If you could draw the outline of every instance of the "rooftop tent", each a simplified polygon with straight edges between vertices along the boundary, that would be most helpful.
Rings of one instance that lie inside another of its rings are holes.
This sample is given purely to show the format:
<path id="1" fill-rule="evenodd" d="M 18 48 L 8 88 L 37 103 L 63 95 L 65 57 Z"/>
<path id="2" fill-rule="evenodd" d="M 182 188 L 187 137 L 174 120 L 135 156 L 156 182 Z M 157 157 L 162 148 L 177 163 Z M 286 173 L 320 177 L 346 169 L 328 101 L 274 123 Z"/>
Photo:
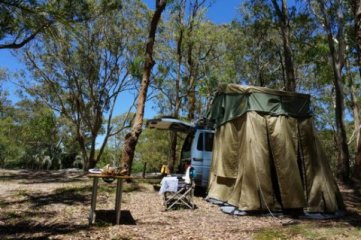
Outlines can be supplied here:
<path id="1" fill-rule="evenodd" d="M 310 95 L 280 91 L 259 87 L 252 87 L 230 84 L 220 86 L 208 114 L 208 119 L 214 126 L 216 130 L 214 142 L 208 197 L 230 204 L 244 211 L 295 209 L 303 209 L 309 212 L 334 212 L 344 208 L 342 199 L 316 134 L 310 109 Z"/>

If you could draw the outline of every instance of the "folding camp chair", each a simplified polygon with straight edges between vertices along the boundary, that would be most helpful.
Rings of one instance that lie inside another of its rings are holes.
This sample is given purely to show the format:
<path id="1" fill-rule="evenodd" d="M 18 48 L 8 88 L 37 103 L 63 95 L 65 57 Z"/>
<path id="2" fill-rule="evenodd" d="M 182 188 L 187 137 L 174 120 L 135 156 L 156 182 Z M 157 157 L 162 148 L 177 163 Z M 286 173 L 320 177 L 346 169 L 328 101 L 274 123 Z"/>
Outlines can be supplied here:
<path id="1" fill-rule="evenodd" d="M 179 181 L 177 190 L 176 192 L 172 192 L 168 191 L 169 192 L 164 192 L 164 205 L 167 211 L 173 208 L 182 207 L 187 208 L 194 209 L 193 198 L 194 188 L 193 183 L 189 184 L 184 182 L 185 181 Z"/>
<path id="2" fill-rule="evenodd" d="M 188 176 L 189 177 L 184 180 L 180 177 L 179 178 L 175 177 L 167 177 L 163 178 L 160 192 L 164 197 L 164 202 L 165 210 L 169 210 L 173 208 L 185 208 L 194 209 L 193 197 L 194 193 L 194 186 L 193 178 Z"/>
<path id="3" fill-rule="evenodd" d="M 188 184 L 183 181 L 179 181 L 177 190 L 176 192 L 172 192 L 170 191 L 164 192 L 164 205 L 167 211 L 173 208 L 182 207 L 192 209 L 194 209 L 193 196 L 194 192 L 194 188 L 193 183 Z"/>

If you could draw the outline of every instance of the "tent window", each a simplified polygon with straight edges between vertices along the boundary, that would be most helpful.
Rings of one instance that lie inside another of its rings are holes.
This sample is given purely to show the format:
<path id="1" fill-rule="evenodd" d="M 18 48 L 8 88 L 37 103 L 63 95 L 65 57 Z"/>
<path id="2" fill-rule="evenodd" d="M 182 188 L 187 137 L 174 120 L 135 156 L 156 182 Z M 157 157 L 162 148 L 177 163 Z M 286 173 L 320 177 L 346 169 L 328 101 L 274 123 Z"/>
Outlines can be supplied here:
<path id="1" fill-rule="evenodd" d="M 214 134 L 212 133 L 204 132 L 200 134 L 199 137 L 197 145 L 197 150 L 203 151 L 202 150 L 204 149 L 206 151 L 212 151 L 213 147 L 213 142 Z M 205 145 L 203 149 L 203 140 Z"/>

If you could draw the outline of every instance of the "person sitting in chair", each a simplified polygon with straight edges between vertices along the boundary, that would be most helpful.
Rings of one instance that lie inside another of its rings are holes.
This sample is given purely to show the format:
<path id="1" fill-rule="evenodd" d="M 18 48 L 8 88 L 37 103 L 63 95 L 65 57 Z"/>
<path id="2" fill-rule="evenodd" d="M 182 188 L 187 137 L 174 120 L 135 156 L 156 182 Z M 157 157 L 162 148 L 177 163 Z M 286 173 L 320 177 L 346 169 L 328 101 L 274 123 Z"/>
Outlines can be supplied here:
<path id="1" fill-rule="evenodd" d="M 161 176 L 164 177 L 170 174 L 170 172 L 168 166 L 169 165 L 163 164 L 161 168 L 161 172 L 160 170 L 161 174 Z"/>
<path id="2" fill-rule="evenodd" d="M 193 167 L 191 165 L 191 161 L 187 160 L 186 162 L 185 160 L 185 175 L 181 178 L 184 179 L 186 184 L 191 184 L 195 175 L 195 171 Z"/>

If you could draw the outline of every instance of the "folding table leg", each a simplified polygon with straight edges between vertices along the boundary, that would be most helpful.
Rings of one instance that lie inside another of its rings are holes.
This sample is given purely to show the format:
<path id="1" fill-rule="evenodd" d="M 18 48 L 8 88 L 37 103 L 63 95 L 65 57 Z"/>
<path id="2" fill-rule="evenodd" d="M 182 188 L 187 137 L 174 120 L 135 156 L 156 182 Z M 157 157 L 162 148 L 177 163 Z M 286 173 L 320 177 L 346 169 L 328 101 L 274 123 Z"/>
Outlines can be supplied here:
<path id="1" fill-rule="evenodd" d="M 122 191 L 123 179 L 118 178 L 117 181 L 116 196 L 115 203 L 116 221 L 117 226 L 120 222 L 121 212 L 121 207 Z"/>
<path id="2" fill-rule="evenodd" d="M 94 218 L 96 207 L 97 191 L 98 183 L 98 178 L 96 177 L 94 177 L 93 180 L 92 194 L 91 201 L 91 206 L 89 214 L 89 225 L 93 224 Z"/>

